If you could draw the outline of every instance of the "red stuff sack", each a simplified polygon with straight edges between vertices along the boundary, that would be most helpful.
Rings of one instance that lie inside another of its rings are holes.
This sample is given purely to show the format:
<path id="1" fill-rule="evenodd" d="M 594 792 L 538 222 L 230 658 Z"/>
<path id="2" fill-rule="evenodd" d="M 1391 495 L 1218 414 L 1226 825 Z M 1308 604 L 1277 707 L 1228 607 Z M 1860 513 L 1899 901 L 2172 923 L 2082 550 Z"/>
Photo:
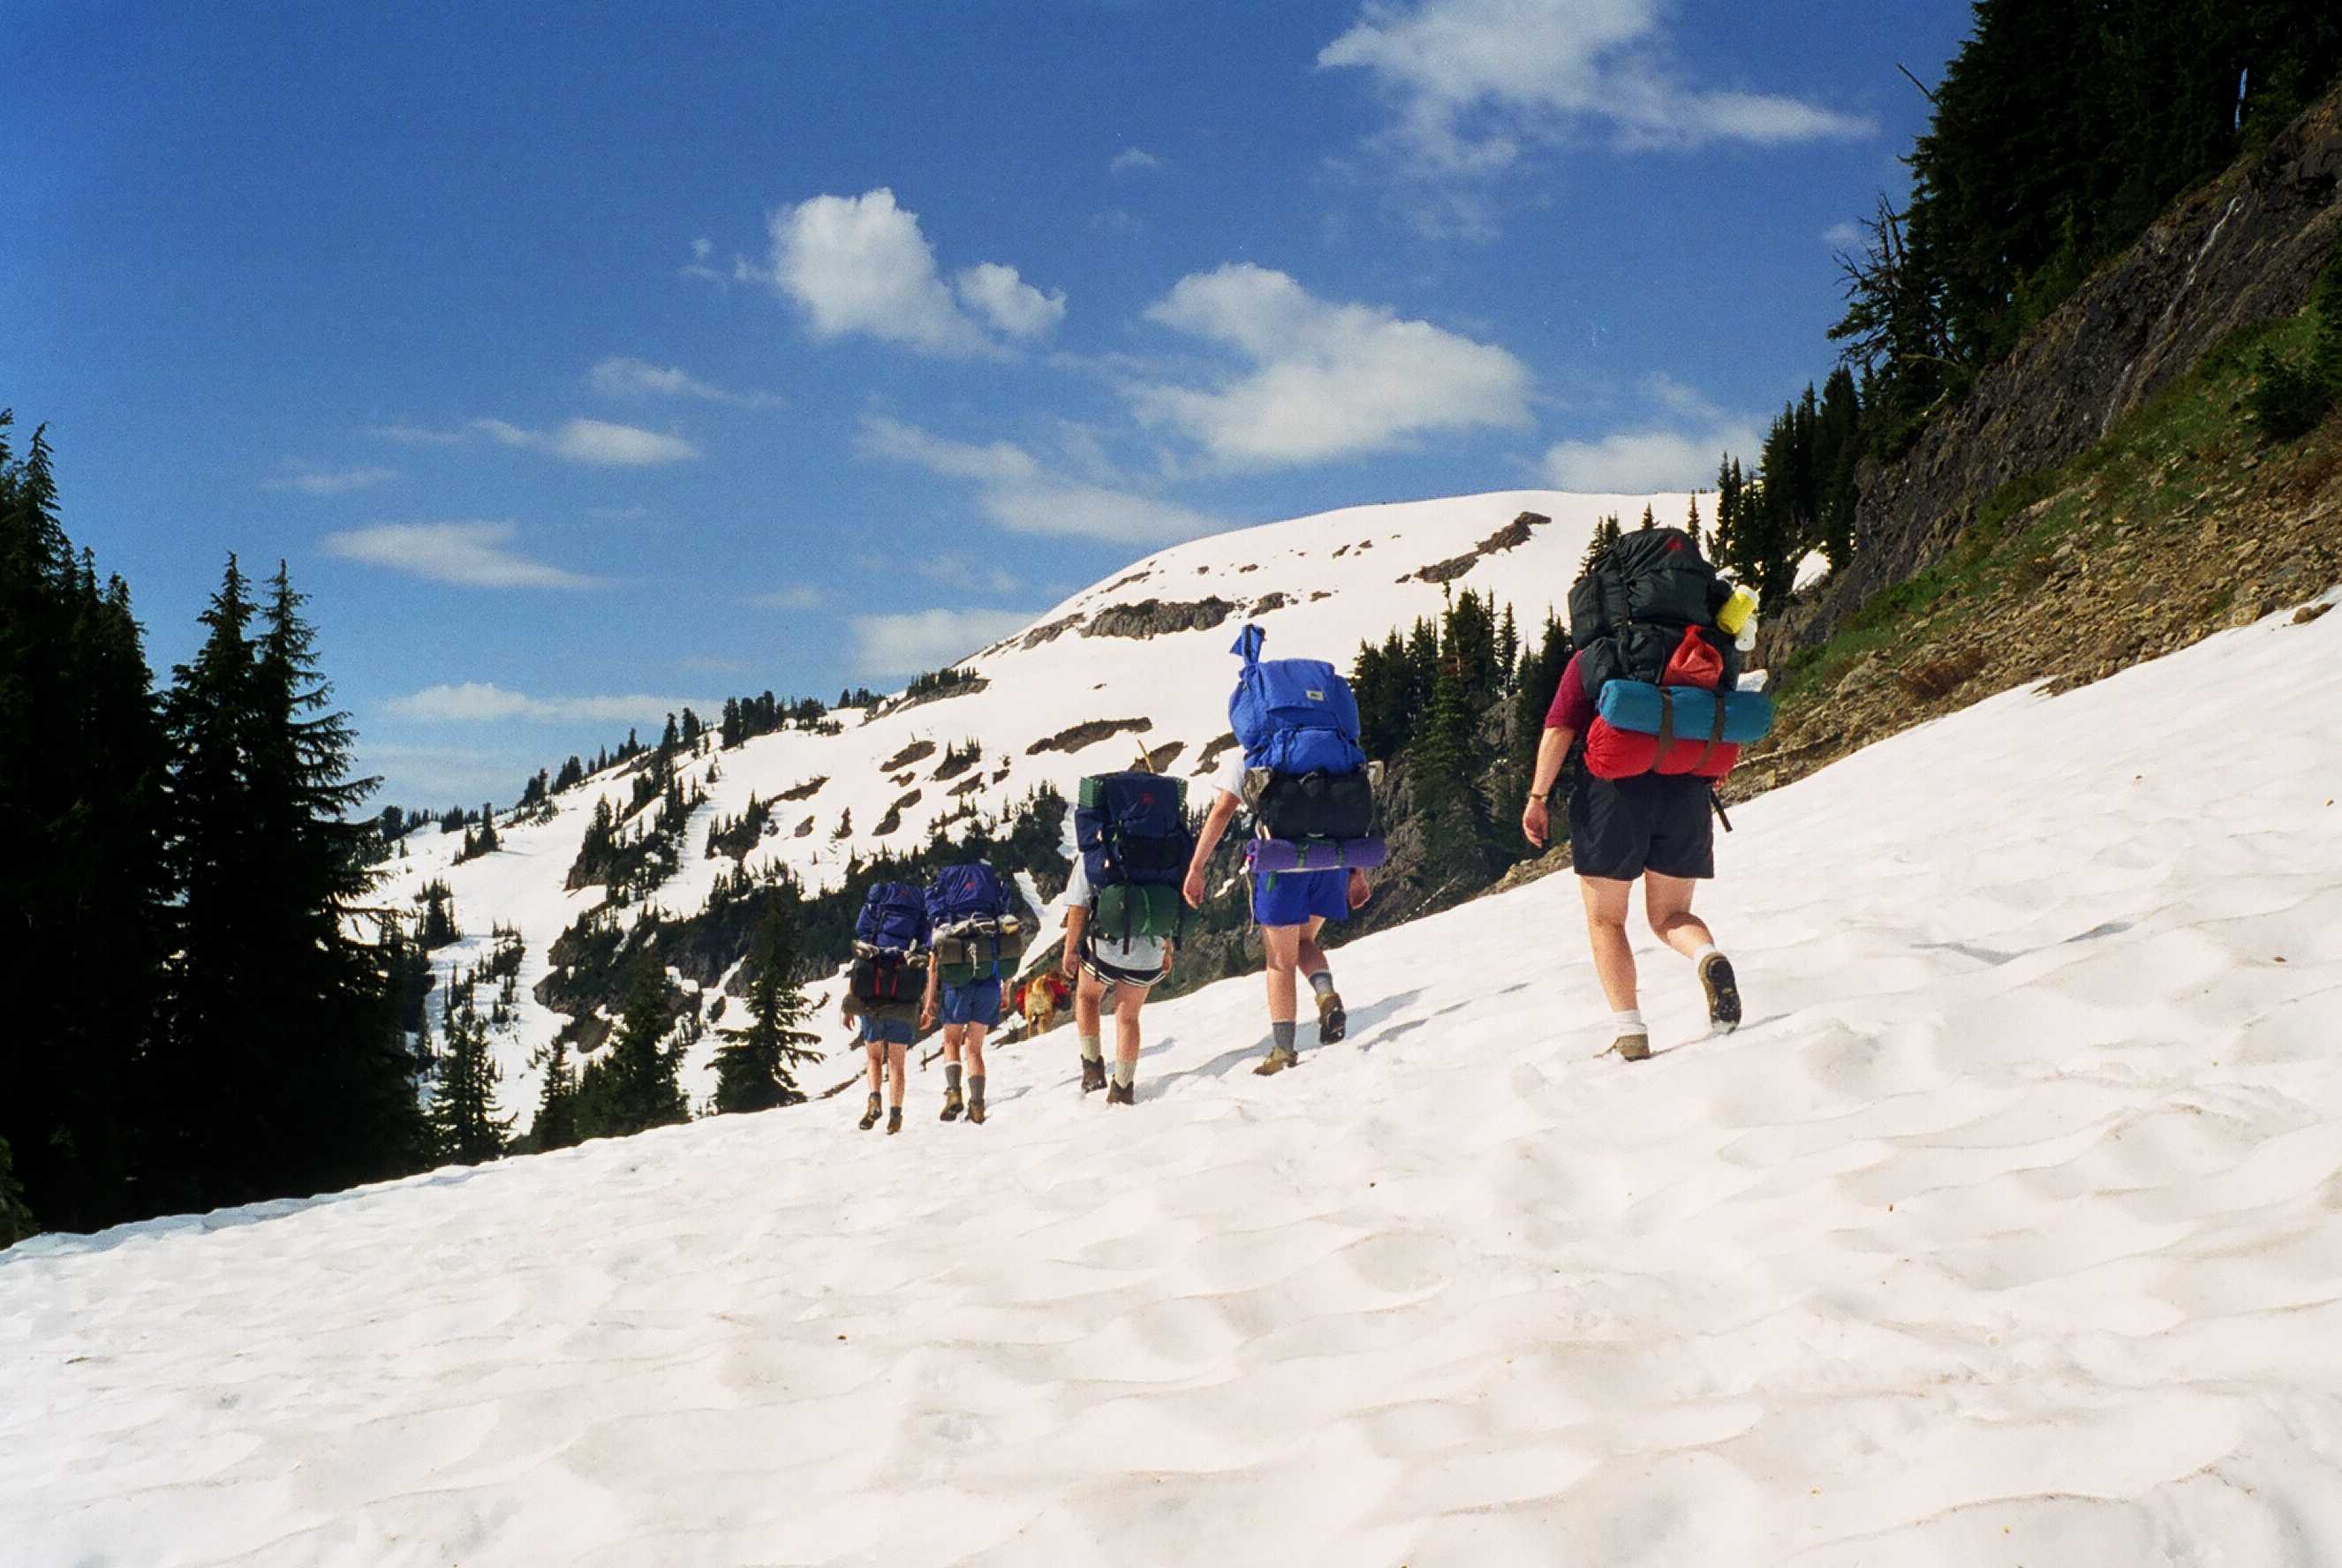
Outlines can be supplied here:
<path id="1" fill-rule="evenodd" d="M 1588 730 L 1585 757 L 1586 768 L 1596 777 L 1613 781 L 1653 772 L 1669 775 L 1692 774 L 1719 780 L 1737 763 L 1738 744 L 1712 740 L 1707 736 L 1671 735 L 1663 755 L 1660 736 L 1621 730 L 1597 716 Z M 1688 626 L 1666 664 L 1660 684 L 1662 687 L 1694 687 L 1716 691 L 1724 674 L 1723 655 L 1699 628 Z"/>

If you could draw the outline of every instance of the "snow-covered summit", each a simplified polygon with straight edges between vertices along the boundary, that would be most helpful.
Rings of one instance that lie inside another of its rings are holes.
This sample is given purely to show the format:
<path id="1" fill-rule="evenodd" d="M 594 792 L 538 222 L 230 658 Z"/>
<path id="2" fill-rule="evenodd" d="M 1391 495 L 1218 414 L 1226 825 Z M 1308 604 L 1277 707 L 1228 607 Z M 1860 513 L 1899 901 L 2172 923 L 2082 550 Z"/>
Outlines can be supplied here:
<path id="1" fill-rule="evenodd" d="M 330 1197 L 24 1243 L 0 1258 L 0 1554 L 12 1562 L 112 1563 L 1494 1563 L 1927 1565 L 2342 1562 L 2342 1059 L 2333 1048 L 2342 983 L 2342 614 L 2298 626 L 2279 616 L 2062 696 L 2008 692 L 1742 806 L 1703 907 L 1738 961 L 1751 1022 L 1712 1041 L 1681 961 L 1648 954 L 1646 1004 L 1662 1049 L 1645 1065 L 1595 1056 L 1606 1037 L 1569 879 L 1557 877 L 1360 941 L 1337 955 L 1351 1036 L 1273 1080 L 1243 1071 L 1263 1041 L 1258 984 L 1237 980 L 1150 1008 L 1136 1108 L 1080 1096 L 1068 1037 L 996 1049 L 986 1125 L 937 1124 L 934 1078 L 916 1079 L 904 1135 L 860 1134 L 839 1103 L 714 1121 Z"/>

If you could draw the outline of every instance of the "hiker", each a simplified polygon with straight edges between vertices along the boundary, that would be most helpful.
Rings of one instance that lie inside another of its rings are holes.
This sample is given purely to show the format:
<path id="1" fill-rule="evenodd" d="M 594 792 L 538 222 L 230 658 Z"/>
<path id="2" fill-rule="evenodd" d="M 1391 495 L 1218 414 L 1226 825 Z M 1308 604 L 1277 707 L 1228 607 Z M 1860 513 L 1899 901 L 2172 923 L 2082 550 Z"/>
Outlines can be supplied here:
<path id="1" fill-rule="evenodd" d="M 925 889 L 909 884 L 882 883 L 871 887 L 856 917 L 853 963 L 840 1014 L 850 1025 L 858 1023 L 858 1037 L 866 1047 L 869 1090 L 861 1131 L 876 1125 L 882 1108 L 882 1068 L 888 1094 L 886 1115 L 888 1134 L 900 1134 L 906 1085 L 906 1056 L 917 1036 L 923 973 L 931 969 L 926 954 L 930 938 Z"/>
<path id="2" fill-rule="evenodd" d="M 934 948 L 919 1016 L 919 1028 L 930 1028 L 942 1018 L 946 1087 L 939 1120 L 953 1122 L 965 1112 L 971 1125 L 986 1121 L 984 1044 L 986 1034 L 999 1024 L 1018 958 L 1024 951 L 1024 923 L 1014 914 L 1016 897 L 988 863 L 980 861 L 945 869 L 926 895 L 926 914 Z M 963 1065 L 966 1071 L 965 1097 L 962 1091 Z"/>
<path id="3" fill-rule="evenodd" d="M 1184 781 L 1141 770 L 1086 777 L 1081 782 L 1076 814 L 1076 855 L 1066 894 L 1066 936 L 1058 973 L 1072 983 L 1084 1094 L 1106 1087 L 1107 1105 L 1135 1104 L 1135 1073 L 1140 1051 L 1139 1014 L 1149 991 L 1168 973 L 1185 921 L 1176 885 L 1193 843 L 1186 821 Z M 1116 1023 L 1116 1058 L 1109 1079 L 1103 1054 L 1101 1016 L 1110 989 Z"/>
<path id="4" fill-rule="evenodd" d="M 1570 594 L 1574 651 L 1546 714 L 1521 825 L 1526 840 L 1541 849 L 1551 840 L 1548 799 L 1577 736 L 1586 737 L 1585 763 L 1570 782 L 1566 816 L 1596 974 L 1612 1014 L 1613 1049 L 1630 1063 L 1649 1057 L 1648 1030 L 1639 1011 L 1636 964 L 1626 928 L 1634 884 L 1642 881 L 1648 924 L 1664 944 L 1694 962 L 1713 1029 L 1727 1033 L 1739 1024 L 1743 1007 L 1732 964 L 1691 904 L 1697 884 L 1715 875 L 1712 808 L 1720 815 L 1713 786 L 1737 757 L 1726 721 L 1760 709 L 1769 724 L 1769 702 L 1738 694 L 1733 634 L 1716 630 L 1716 611 L 1733 601 L 1734 590 L 1703 560 L 1689 535 L 1671 528 L 1631 533 L 1598 562 Z M 1631 727 L 1623 702 L 1597 707 L 1611 683 L 1634 683 L 1661 717 L 1652 734 Z M 1687 704 L 1707 698 L 1706 723 Z"/>
<path id="5" fill-rule="evenodd" d="M 1238 741 L 1214 775 L 1216 797 L 1202 828 L 1182 888 L 1189 907 L 1203 906 L 1209 860 L 1240 808 L 1251 807 L 1258 832 L 1246 850 L 1253 917 L 1263 932 L 1271 1044 L 1255 1073 L 1269 1075 L 1296 1063 L 1297 976 L 1306 978 L 1315 995 L 1320 1045 L 1339 1042 L 1346 1033 L 1346 1015 L 1319 940 L 1325 924 L 1345 920 L 1372 894 L 1361 860 L 1380 864 L 1381 840 L 1372 837 L 1373 806 L 1366 760 L 1359 747 L 1357 707 L 1346 682 L 1326 662 L 1306 660 L 1259 661 L 1264 633 L 1247 624 L 1233 650 L 1246 661 L 1230 704 L 1231 724 Z"/>

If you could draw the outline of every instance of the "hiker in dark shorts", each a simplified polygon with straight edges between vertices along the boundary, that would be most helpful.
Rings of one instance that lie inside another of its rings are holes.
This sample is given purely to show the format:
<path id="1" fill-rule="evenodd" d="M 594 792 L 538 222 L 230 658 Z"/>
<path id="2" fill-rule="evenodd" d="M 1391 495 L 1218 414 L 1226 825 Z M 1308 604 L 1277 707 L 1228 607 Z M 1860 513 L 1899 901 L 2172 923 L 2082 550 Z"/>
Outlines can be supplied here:
<path id="1" fill-rule="evenodd" d="M 1083 1064 L 1082 1093 L 1106 1088 L 1107 1104 L 1135 1104 L 1135 1073 L 1141 1048 L 1139 1014 L 1152 987 L 1169 973 L 1174 947 L 1167 938 L 1136 935 L 1126 940 L 1092 929 L 1093 895 L 1083 856 L 1076 855 L 1066 894 L 1066 934 L 1059 972 L 1074 987 L 1076 1021 Z M 1102 1047 L 1102 1015 L 1107 993 L 1111 991 L 1117 1032 L 1116 1056 L 1110 1083 Z"/>
<path id="2" fill-rule="evenodd" d="M 1638 1009 L 1636 964 L 1626 928 L 1634 883 L 1642 880 L 1649 926 L 1668 946 L 1694 961 L 1706 996 L 1712 1027 L 1727 1031 L 1740 1022 L 1741 1004 L 1730 961 L 1718 950 L 1709 927 L 1690 910 L 1696 884 L 1715 875 L 1709 779 L 1693 774 L 1646 774 L 1616 780 L 1601 779 L 1580 768 L 1569 789 L 1567 814 L 1573 863 L 1580 882 L 1595 967 L 1614 1017 L 1614 1048 L 1628 1062 L 1649 1056 L 1648 1034 Z M 1586 733 L 1596 718 L 1596 705 L 1585 689 L 1579 654 L 1572 654 L 1546 716 L 1521 827 L 1529 843 L 1541 848 L 1550 840 L 1547 800 L 1576 738 Z"/>

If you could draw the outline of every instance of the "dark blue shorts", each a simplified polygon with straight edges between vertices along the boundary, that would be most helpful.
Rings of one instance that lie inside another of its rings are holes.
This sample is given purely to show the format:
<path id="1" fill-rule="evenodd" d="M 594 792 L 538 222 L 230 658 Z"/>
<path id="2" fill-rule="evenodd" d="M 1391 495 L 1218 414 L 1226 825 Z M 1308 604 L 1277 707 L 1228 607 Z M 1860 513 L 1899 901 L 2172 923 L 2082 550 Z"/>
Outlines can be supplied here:
<path id="1" fill-rule="evenodd" d="M 964 986 L 941 986 L 941 1022 L 946 1025 L 976 1024 L 989 1029 L 996 1026 L 1000 1021 L 1002 984 L 996 979 L 983 979 Z"/>
<path id="2" fill-rule="evenodd" d="M 1675 878 L 1705 879 L 1715 875 L 1709 780 L 1694 775 L 1664 775 L 1650 774 L 1613 781 L 1587 775 L 1580 777 L 1570 791 L 1567 809 L 1574 870 L 1583 878 L 1635 881 L 1649 871 Z"/>
<path id="3" fill-rule="evenodd" d="M 916 1017 L 913 1011 L 890 1006 L 884 1016 L 875 1013 L 866 1012 L 861 1015 L 859 1037 L 863 1042 L 907 1046 L 914 1044 L 916 1039 Z"/>
<path id="4" fill-rule="evenodd" d="M 1336 923 L 1346 918 L 1348 871 L 1261 873 L 1253 878 L 1252 905 L 1255 921 L 1262 926 L 1304 925 L 1315 916 Z"/>

